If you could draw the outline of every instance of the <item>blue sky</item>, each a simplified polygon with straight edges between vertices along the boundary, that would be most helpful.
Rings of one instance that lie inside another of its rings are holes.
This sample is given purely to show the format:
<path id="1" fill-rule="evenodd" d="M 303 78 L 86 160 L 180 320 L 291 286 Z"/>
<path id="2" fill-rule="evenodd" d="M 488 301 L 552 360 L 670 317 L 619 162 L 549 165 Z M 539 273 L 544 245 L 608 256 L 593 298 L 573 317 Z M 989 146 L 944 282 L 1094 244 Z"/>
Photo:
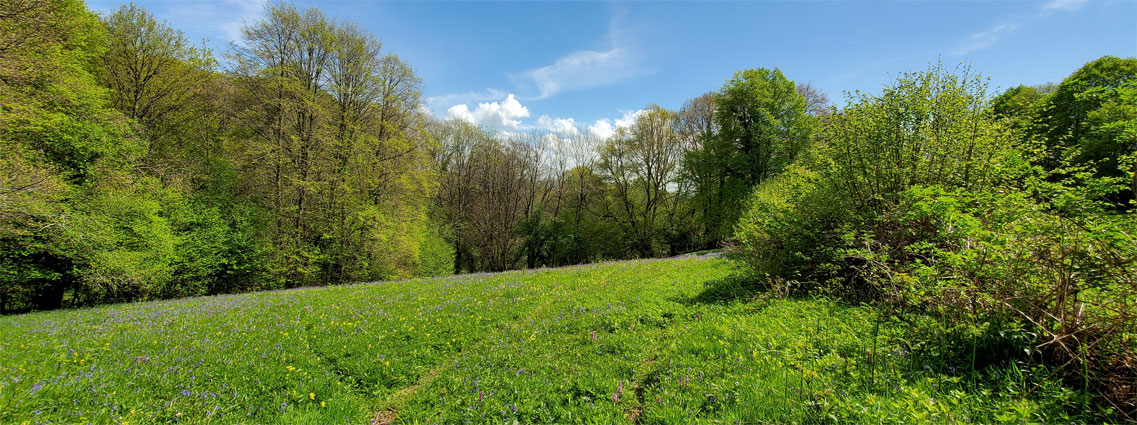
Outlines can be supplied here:
<path id="1" fill-rule="evenodd" d="M 720 2 L 652 1 L 597 2 L 587 1 L 531 2 L 355 1 L 296 1 L 297 6 L 318 5 L 328 16 L 354 21 L 376 34 L 387 52 L 400 55 L 423 78 L 427 106 L 435 116 L 463 118 L 504 131 L 548 129 L 606 132 L 651 102 L 677 110 L 686 99 L 716 89 L 737 70 L 758 67 L 778 67 L 792 80 L 811 83 L 839 103 L 847 90 L 876 92 L 899 72 L 925 69 L 938 60 L 950 66 L 965 63 L 990 78 L 992 89 L 1060 80 L 1086 62 L 1104 55 L 1137 57 L 1137 2 L 1128 0 L 950 1 L 739 1 Z M 139 3 L 195 40 L 206 38 L 216 54 L 228 49 L 243 22 L 252 22 L 262 15 L 264 0 L 144 0 Z M 116 8 L 121 1 L 92 0 L 90 6 L 101 13 Z"/>

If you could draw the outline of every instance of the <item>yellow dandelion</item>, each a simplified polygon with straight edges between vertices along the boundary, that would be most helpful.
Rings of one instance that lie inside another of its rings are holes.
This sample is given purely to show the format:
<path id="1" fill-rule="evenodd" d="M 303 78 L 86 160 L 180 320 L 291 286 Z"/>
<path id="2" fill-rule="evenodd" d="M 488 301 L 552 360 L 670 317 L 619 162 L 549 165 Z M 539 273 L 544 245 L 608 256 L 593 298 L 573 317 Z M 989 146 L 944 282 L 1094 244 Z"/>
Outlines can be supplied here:
<path id="1" fill-rule="evenodd" d="M 321 407 L 324 408 L 326 407 L 326 403 L 323 401 L 321 401 L 320 404 Z"/>
<path id="2" fill-rule="evenodd" d="M 310 399 L 313 400 L 315 399 L 315 394 L 310 392 L 309 395 Z"/>

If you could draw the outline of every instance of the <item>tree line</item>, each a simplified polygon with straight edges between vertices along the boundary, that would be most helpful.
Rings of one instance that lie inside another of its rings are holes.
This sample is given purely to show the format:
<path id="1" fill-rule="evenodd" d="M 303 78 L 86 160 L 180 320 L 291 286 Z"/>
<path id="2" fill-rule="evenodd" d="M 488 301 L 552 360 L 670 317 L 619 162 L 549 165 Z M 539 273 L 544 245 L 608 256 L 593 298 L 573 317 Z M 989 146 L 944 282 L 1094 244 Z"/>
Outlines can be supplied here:
<path id="1" fill-rule="evenodd" d="M 741 71 L 718 90 L 690 100 L 678 112 L 650 104 L 610 138 L 579 132 L 506 134 L 458 120 L 437 120 L 422 108 L 422 82 L 409 64 L 382 48 L 381 42 L 352 22 L 328 18 L 318 9 L 273 3 L 262 18 L 241 28 L 241 41 L 219 56 L 133 3 L 100 17 L 73 0 L 16 0 L 0 6 L 4 34 L 0 44 L 2 179 L 0 183 L 0 309 L 13 311 L 455 273 L 567 265 L 607 259 L 654 257 L 718 247 L 730 237 L 739 204 L 751 187 L 776 174 L 807 144 L 825 108 L 826 96 L 808 86 L 796 85 L 776 69 Z"/>
<path id="2" fill-rule="evenodd" d="M 650 104 L 607 139 L 586 132 L 506 134 L 458 120 L 439 121 L 421 108 L 423 84 L 409 65 L 354 23 L 328 18 L 317 9 L 271 4 L 261 20 L 244 25 L 240 42 L 218 55 L 131 3 L 101 18 L 74 0 L 13 0 L 0 5 L 0 244 L 0 308 L 9 311 L 433 275 L 567 265 L 607 259 L 653 257 L 738 245 L 745 252 L 751 239 L 737 224 L 753 210 L 753 193 L 782 180 L 832 140 L 876 137 L 885 130 L 847 126 L 855 107 L 831 108 L 826 95 L 806 84 L 796 84 L 775 68 L 741 70 L 714 90 L 688 100 L 677 111 Z M 1107 58 L 1078 72 L 1077 83 L 1017 88 L 982 102 L 1013 138 L 1038 141 L 1033 150 L 1047 155 L 1022 160 L 1052 170 L 1073 163 L 1084 167 L 1076 175 L 1125 179 L 1132 104 L 1130 60 Z M 872 204 L 912 177 L 902 170 L 925 168 L 925 164 L 904 162 L 927 152 L 901 152 L 892 144 L 871 149 L 895 154 L 888 163 L 907 168 L 880 171 L 851 198 Z M 809 257 L 807 250 L 770 250 L 809 240 L 797 238 L 763 246 L 764 251 Z M 1102 194 L 1122 210 L 1132 190 Z M 832 161 L 865 160 L 852 149 Z M 936 140 L 973 136 L 942 132 Z M 991 171 L 969 169 L 967 181 Z M 938 104 L 927 113 L 935 115 L 950 105 Z"/>
<path id="3" fill-rule="evenodd" d="M 429 266 L 419 251 L 431 246 L 427 214 L 436 186 L 431 161 L 430 119 L 418 111 L 422 83 L 408 63 L 383 50 L 380 42 L 353 23 L 330 20 L 318 10 L 279 5 L 268 8 L 266 18 L 243 27 L 241 44 L 225 54 L 230 64 L 225 70 L 210 50 L 190 43 L 183 34 L 132 3 L 100 18 L 76 1 L 18 0 L 2 5 L 3 38 L 0 47 L 2 173 L 0 211 L 0 303 L 6 311 L 140 299 L 163 298 L 410 276 Z"/>

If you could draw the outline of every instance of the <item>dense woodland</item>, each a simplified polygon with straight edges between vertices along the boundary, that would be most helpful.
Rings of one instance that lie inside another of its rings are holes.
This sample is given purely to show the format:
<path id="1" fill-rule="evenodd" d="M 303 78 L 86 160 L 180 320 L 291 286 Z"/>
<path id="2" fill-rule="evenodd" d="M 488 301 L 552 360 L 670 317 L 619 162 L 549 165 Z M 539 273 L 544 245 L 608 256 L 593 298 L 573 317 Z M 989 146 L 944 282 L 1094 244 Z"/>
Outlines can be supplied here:
<path id="1" fill-rule="evenodd" d="M 1137 178 L 1137 60 L 1107 57 L 1092 61 L 1057 83 L 992 92 L 983 77 L 969 69 L 935 65 L 926 71 L 904 74 L 880 93 L 847 93 L 843 105 L 830 106 L 826 95 L 771 68 L 745 69 L 674 110 L 650 104 L 608 139 L 585 133 L 500 133 L 458 120 L 437 120 L 422 108 L 423 83 L 408 64 L 355 24 L 284 4 L 270 5 L 263 20 L 246 24 L 241 41 L 225 52 L 210 51 L 134 4 L 100 17 L 72 0 L 9 0 L 0 4 L 0 301 L 4 312 L 410 277 L 575 264 L 607 259 L 654 257 L 724 247 L 776 295 L 821 294 L 885 305 L 895 316 L 931 315 L 972 344 L 971 365 L 1021 355 L 1055 366 L 1123 412 L 1133 413 L 1137 356 L 1137 225 L 1133 215 Z"/>
<path id="2" fill-rule="evenodd" d="M 225 52 L 210 52 L 136 5 L 126 5 L 106 16 L 97 16 L 75 1 L 21 0 L 4 5 L 3 90 L 3 249 L 0 306 L 9 311 L 433 275 L 576 264 L 607 259 L 654 257 L 719 247 L 727 239 L 749 189 L 776 174 L 809 144 L 821 116 L 828 113 L 825 96 L 806 85 L 796 85 L 775 69 L 741 71 L 719 90 L 692 99 L 677 112 L 650 104 L 607 141 L 583 132 L 508 134 L 458 120 L 438 121 L 422 108 L 422 84 L 412 67 L 352 23 L 327 18 L 317 9 L 300 10 L 290 5 L 271 5 L 264 20 L 244 26 L 242 41 Z"/>

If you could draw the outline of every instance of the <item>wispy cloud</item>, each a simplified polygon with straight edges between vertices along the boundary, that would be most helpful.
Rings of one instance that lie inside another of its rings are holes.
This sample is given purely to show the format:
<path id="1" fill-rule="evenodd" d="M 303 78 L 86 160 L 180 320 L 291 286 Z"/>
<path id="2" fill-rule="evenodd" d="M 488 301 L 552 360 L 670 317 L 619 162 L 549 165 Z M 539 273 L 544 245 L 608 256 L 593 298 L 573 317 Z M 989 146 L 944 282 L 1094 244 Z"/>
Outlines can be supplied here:
<path id="1" fill-rule="evenodd" d="M 581 134 L 582 130 L 604 137 L 610 136 L 628 117 L 599 120 L 589 126 L 572 119 L 542 115 L 535 121 L 523 122 L 523 118 L 529 117 L 529 110 L 518 99 L 528 102 L 545 99 L 569 91 L 609 85 L 646 72 L 626 26 L 621 24 L 622 14 L 616 12 L 610 22 L 603 49 L 581 49 L 564 54 L 550 64 L 519 72 L 506 74 L 516 87 L 507 95 L 505 90 L 490 88 L 479 91 L 459 92 L 433 96 L 426 99 L 427 107 L 437 115 L 460 119 L 500 130 L 530 130 L 545 131 L 562 135 Z"/>
<path id="2" fill-rule="evenodd" d="M 950 50 L 951 55 L 961 56 L 986 49 L 995 45 L 1004 37 L 1016 31 L 1023 26 L 1058 12 L 1076 12 L 1088 4 L 1088 0 L 1050 0 L 1045 3 L 1032 15 L 1008 18 L 986 30 L 973 33 L 968 35 L 956 42 L 954 47 Z"/>
<path id="3" fill-rule="evenodd" d="M 163 1 L 141 0 L 140 4 L 170 21 L 173 26 L 206 36 L 214 42 L 225 43 L 241 41 L 241 25 L 255 22 L 263 17 L 268 0 L 213 0 L 197 1 L 183 0 Z M 97 0 L 109 2 L 113 0 Z"/>
<path id="4" fill-rule="evenodd" d="M 1052 10 L 1071 11 L 1076 11 L 1088 4 L 1089 0 L 1050 0 L 1043 5 L 1043 10 L 1046 11 Z"/>
<path id="5" fill-rule="evenodd" d="M 627 31 L 627 27 L 622 23 L 624 14 L 616 13 L 611 20 L 606 38 L 607 48 L 601 49 L 583 49 L 570 52 L 561 56 L 550 64 L 508 75 L 522 90 L 535 90 L 536 94 L 532 100 L 548 98 L 562 92 L 603 86 L 615 83 L 648 72 L 641 64 L 641 58 Z"/>
<path id="6" fill-rule="evenodd" d="M 538 93 L 535 99 L 545 99 L 565 91 L 603 86 L 617 82 L 638 74 L 632 55 L 628 48 L 616 46 L 604 51 L 588 50 L 575 51 L 557 59 L 554 63 L 511 76 L 520 87 L 535 86 Z"/>
<path id="7" fill-rule="evenodd" d="M 1001 37 L 1018 29 L 1021 24 L 1011 23 L 1002 23 L 984 31 L 973 33 L 969 35 L 956 44 L 958 46 L 951 50 L 951 54 L 960 56 L 988 48 L 995 45 Z"/>
<path id="8" fill-rule="evenodd" d="M 623 14 L 616 13 L 610 21 L 604 42 L 607 46 L 603 49 L 583 49 L 569 52 L 557 58 L 550 64 L 518 72 L 506 73 L 514 86 L 509 92 L 510 99 L 532 101 L 547 99 L 562 92 L 609 85 L 646 72 L 637 54 L 626 25 L 621 24 Z M 478 110 L 483 108 L 483 104 L 471 108 L 471 104 L 478 102 L 498 101 L 506 97 L 507 90 L 495 88 L 458 92 L 428 97 L 425 103 L 435 115 L 466 119 L 476 122 L 495 122 L 490 126 L 514 128 L 525 127 L 519 124 L 513 126 L 518 117 L 496 120 L 478 116 Z M 567 131 L 566 123 L 544 115 L 530 128 L 551 131 Z M 572 129 L 576 129 L 576 122 L 571 122 Z M 498 104 L 494 102 L 486 105 Z"/>
<path id="9" fill-rule="evenodd" d="M 240 43 L 242 36 L 241 29 L 244 25 L 262 19 L 267 0 L 223 0 L 222 2 L 230 11 L 232 18 L 221 24 L 222 30 L 230 42 Z"/>

